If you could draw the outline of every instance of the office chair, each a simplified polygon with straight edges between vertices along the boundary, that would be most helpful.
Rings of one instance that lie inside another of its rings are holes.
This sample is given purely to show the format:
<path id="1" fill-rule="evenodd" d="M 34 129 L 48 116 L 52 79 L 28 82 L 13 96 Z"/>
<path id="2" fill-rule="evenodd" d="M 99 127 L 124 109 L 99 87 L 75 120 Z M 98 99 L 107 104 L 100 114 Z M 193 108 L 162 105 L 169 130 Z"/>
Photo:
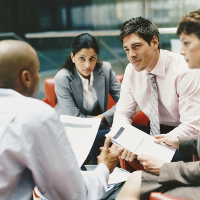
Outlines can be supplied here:
<path id="1" fill-rule="evenodd" d="M 49 200 L 43 196 L 40 192 L 36 186 L 33 191 L 33 200 Z"/>
<path id="2" fill-rule="evenodd" d="M 44 81 L 44 88 L 45 98 L 44 98 L 41 100 L 53 107 L 57 104 L 57 100 L 55 90 L 55 83 L 54 78 L 46 78 Z M 111 108 L 114 104 L 115 106 L 115 102 L 112 98 L 110 94 L 109 93 L 107 108 L 107 110 Z M 120 82 L 121 83 L 123 79 L 123 74 L 120 74 L 116 75 L 116 76 Z"/>
<path id="3" fill-rule="evenodd" d="M 149 200 L 187 200 L 185 199 L 172 197 L 161 193 L 159 192 L 152 192 L 150 195 L 150 196 Z"/>
<path id="4" fill-rule="evenodd" d="M 45 98 L 44 98 L 41 100 L 53 107 L 55 107 L 56 103 L 57 105 L 57 100 L 55 90 L 55 83 L 54 78 L 46 78 L 44 81 L 44 88 Z"/>

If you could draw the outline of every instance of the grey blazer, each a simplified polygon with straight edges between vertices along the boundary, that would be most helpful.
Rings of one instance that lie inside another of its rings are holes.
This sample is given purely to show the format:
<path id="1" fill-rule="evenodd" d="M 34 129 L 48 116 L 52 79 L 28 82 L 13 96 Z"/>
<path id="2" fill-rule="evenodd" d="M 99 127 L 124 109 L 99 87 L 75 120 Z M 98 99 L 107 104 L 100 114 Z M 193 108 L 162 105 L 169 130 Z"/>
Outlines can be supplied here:
<path id="1" fill-rule="evenodd" d="M 180 198 L 189 199 L 200 200 L 200 161 L 197 161 L 185 163 L 181 161 L 177 162 L 165 163 L 162 168 L 159 176 L 153 175 L 143 171 L 142 176 L 141 199 L 146 199 L 151 191 L 155 191 L 164 193 L 171 196 Z M 200 133 L 199 136 L 189 136 L 179 137 L 179 153 L 182 154 L 197 154 L 197 152 L 200 157 Z"/>
<path id="2" fill-rule="evenodd" d="M 55 80 L 55 90 L 58 101 L 58 103 L 55 108 L 58 114 L 63 114 L 80 117 L 91 117 L 96 116 L 96 113 L 88 114 L 87 111 L 83 107 L 83 88 L 81 80 L 74 66 L 72 71 L 63 68 L 58 72 L 54 78 Z M 113 117 L 116 107 L 116 105 L 107 111 L 108 95 L 110 94 L 113 98 L 116 103 L 119 100 L 121 85 L 115 74 L 115 73 L 112 69 L 111 64 L 107 62 L 103 62 L 102 67 L 97 67 L 93 70 L 94 80 L 93 86 L 96 92 L 98 101 L 100 108 L 101 114 L 103 114 L 110 127 L 112 125 Z"/>

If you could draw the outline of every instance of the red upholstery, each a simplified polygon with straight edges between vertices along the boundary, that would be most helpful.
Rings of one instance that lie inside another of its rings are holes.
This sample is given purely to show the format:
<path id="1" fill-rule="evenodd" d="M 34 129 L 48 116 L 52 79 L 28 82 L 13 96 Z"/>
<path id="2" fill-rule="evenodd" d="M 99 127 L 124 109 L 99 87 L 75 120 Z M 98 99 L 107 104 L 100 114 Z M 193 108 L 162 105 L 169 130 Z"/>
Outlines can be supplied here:
<path id="1" fill-rule="evenodd" d="M 44 82 L 44 88 L 45 94 L 45 98 L 44 98 L 41 100 L 53 107 L 55 107 L 55 106 L 57 102 L 57 100 L 55 92 L 55 85 L 54 78 L 46 78 Z M 109 95 L 108 100 L 107 110 L 108 109 L 110 109 L 114 104 L 115 106 L 115 102 L 112 98 L 111 95 Z M 116 75 L 116 76 L 121 83 L 122 83 L 123 78 L 123 74 L 120 74 Z"/>
<path id="2" fill-rule="evenodd" d="M 186 199 L 171 197 L 169 196 L 161 193 L 159 192 L 152 192 L 150 195 L 150 196 L 149 200 L 186 200 Z"/>
<path id="3" fill-rule="evenodd" d="M 199 154 L 194 154 L 192 155 L 193 161 L 200 161 L 200 159 L 198 155 Z"/>
<path id="4" fill-rule="evenodd" d="M 54 78 L 46 78 L 44 82 L 44 86 L 45 98 L 44 98 L 41 100 L 53 107 L 55 107 L 55 106 L 57 102 L 57 100 L 55 92 L 55 85 Z"/>
<path id="5" fill-rule="evenodd" d="M 115 104 L 115 102 L 109 93 L 108 101 L 107 108 L 108 111 L 112 106 L 116 105 Z M 121 83 L 122 83 L 123 77 L 125 75 L 121 74 L 119 74 L 115 76 L 117 77 L 117 78 L 120 82 Z"/>

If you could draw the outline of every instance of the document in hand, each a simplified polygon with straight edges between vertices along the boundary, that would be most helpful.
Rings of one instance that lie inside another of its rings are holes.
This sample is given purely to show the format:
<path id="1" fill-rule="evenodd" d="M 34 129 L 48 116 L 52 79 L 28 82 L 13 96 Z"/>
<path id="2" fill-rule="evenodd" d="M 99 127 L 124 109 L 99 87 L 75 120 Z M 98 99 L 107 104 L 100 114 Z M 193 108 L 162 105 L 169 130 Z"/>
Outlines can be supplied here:
<path id="1" fill-rule="evenodd" d="M 67 136 L 78 163 L 79 167 L 81 167 L 88 155 L 95 139 L 101 120 L 100 118 L 84 118 L 76 117 L 65 115 L 60 115 L 60 121 L 64 123 Z"/>
<path id="2" fill-rule="evenodd" d="M 126 126 L 122 127 L 118 127 L 112 128 L 110 132 L 106 135 L 112 136 L 111 137 L 112 142 L 138 155 L 144 154 L 142 155 L 147 155 L 156 157 L 164 161 L 165 162 L 171 162 L 171 161 L 176 150 L 176 149 L 173 148 L 163 143 L 162 144 L 158 144 L 153 141 L 154 137 L 150 135 L 149 135 L 142 131 L 128 124 Z"/>

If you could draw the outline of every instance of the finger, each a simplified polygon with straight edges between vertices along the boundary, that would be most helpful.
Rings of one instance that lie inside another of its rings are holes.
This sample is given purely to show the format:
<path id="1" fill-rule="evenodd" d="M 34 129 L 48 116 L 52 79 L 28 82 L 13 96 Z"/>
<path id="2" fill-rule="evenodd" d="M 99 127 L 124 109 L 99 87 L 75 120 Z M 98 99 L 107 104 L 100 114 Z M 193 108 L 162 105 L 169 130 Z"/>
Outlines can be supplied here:
<path id="1" fill-rule="evenodd" d="M 125 160 L 128 161 L 129 161 L 130 158 L 132 154 L 133 153 L 129 152 L 128 153 Z"/>
<path id="2" fill-rule="evenodd" d="M 126 155 L 124 152 L 119 156 L 123 159 L 125 159 Z"/>
<path id="3" fill-rule="evenodd" d="M 156 143 L 158 143 L 158 144 L 163 142 L 164 143 L 168 141 L 168 138 L 164 137 L 166 138 L 154 139 L 155 144 Z"/>
<path id="4" fill-rule="evenodd" d="M 121 158 L 124 159 L 125 159 L 128 152 L 126 151 L 128 150 L 124 150 L 122 154 L 121 153 Z"/>
<path id="5" fill-rule="evenodd" d="M 130 163 L 131 162 L 138 156 L 136 154 L 132 154 L 130 158 L 129 159 Z"/>
<path id="6" fill-rule="evenodd" d="M 111 148 L 115 150 L 118 150 L 119 146 L 118 146 L 114 144 L 112 144 Z"/>
<path id="7" fill-rule="evenodd" d="M 121 154 L 123 153 L 125 149 L 123 148 L 118 148 L 117 151 L 120 155 Z"/>
<path id="8" fill-rule="evenodd" d="M 130 156 L 128 155 L 126 155 L 125 160 L 128 161 L 129 161 Z"/>
<path id="9" fill-rule="evenodd" d="M 141 155 L 139 155 L 138 157 L 137 155 L 137 160 L 141 162 L 145 160 L 145 156 Z"/>
<path id="10" fill-rule="evenodd" d="M 153 136 L 157 139 L 164 138 L 168 135 L 164 134 L 160 134 L 159 135 L 155 135 Z"/>
<path id="11" fill-rule="evenodd" d="M 163 138 L 160 139 L 154 139 L 154 142 L 159 144 L 160 143 L 166 140 Z"/>
<path id="12" fill-rule="evenodd" d="M 109 136 L 107 136 L 105 142 L 104 141 L 104 145 L 103 149 L 108 150 L 109 147 L 111 142 L 111 137 Z"/>

